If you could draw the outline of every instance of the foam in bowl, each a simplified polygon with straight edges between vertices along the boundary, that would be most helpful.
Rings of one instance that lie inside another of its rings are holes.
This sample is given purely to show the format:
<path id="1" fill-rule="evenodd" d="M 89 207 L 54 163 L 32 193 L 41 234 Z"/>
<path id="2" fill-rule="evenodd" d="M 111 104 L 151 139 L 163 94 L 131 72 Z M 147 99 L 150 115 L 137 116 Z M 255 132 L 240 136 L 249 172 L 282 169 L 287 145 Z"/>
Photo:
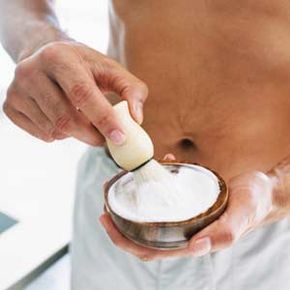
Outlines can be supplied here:
<path id="1" fill-rule="evenodd" d="M 127 173 L 114 184 L 111 187 L 108 194 L 108 201 L 111 208 L 118 215 L 128 220 L 139 222 L 166 222 L 183 221 L 194 217 L 208 210 L 217 200 L 220 190 L 218 179 L 211 171 L 200 166 L 194 165 L 179 166 L 177 171 L 173 169 L 172 178 L 160 181 L 148 181 L 138 186 L 134 180 L 133 173 Z M 172 166 L 165 165 L 168 170 L 172 169 Z"/>

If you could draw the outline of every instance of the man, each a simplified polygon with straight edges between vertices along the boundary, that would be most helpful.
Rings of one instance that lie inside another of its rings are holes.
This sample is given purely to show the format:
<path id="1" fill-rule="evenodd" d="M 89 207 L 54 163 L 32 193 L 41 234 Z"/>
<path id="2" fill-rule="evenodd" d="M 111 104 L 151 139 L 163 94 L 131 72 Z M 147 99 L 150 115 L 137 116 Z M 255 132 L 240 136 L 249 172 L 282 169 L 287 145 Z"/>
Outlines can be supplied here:
<path id="1" fill-rule="evenodd" d="M 164 289 L 169 290 L 184 289 L 262 289 L 289 289 L 290 257 L 289 245 L 290 241 L 290 157 L 290 136 L 289 132 L 290 120 L 290 5 L 289 1 L 221 0 L 209 1 L 113 0 L 110 7 L 111 38 L 108 57 L 71 39 L 59 28 L 51 0 L 0 0 L 2 43 L 17 64 L 14 80 L 10 86 L 3 109 L 13 122 L 31 134 L 48 142 L 72 136 L 93 146 L 80 162 L 74 218 L 74 235 L 72 243 L 72 288 L 77 290 L 110 289 Z M 179 159 L 197 162 L 212 168 L 224 176 L 229 186 L 229 205 L 222 217 L 194 236 L 185 249 L 169 251 L 147 249 L 130 242 L 119 233 L 108 216 L 103 214 L 102 184 L 119 170 L 101 147 L 106 136 L 119 145 L 127 141 L 110 104 L 121 98 L 128 100 L 132 117 L 141 124 L 143 117 L 143 105 L 147 96 L 147 85 L 151 91 L 144 108 L 143 126 L 151 136 L 155 145 L 155 157 L 160 158 L 170 151 Z"/>

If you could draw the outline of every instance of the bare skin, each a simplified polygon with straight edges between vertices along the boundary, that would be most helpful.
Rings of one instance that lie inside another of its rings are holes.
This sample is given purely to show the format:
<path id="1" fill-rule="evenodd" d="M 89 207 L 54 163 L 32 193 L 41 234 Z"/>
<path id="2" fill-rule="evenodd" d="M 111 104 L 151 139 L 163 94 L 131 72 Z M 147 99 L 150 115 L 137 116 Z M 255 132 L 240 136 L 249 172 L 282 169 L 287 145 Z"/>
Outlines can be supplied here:
<path id="1" fill-rule="evenodd" d="M 142 106 L 147 96 L 146 83 L 151 91 L 143 111 L 145 116 L 143 125 L 154 141 L 157 159 L 170 151 L 180 160 L 199 162 L 216 170 L 228 181 L 230 192 L 230 202 L 227 210 L 221 218 L 193 237 L 186 249 L 175 251 L 155 251 L 138 246 L 124 238 L 116 229 L 108 215 L 101 216 L 101 221 L 114 243 L 119 247 L 145 260 L 171 256 L 200 255 L 228 247 L 246 233 L 260 226 L 290 216 L 289 158 L 290 146 L 289 126 L 290 122 L 290 45 L 289 34 L 290 4 L 286 0 L 270 1 L 230 1 L 226 0 L 208 1 L 153 1 L 113 1 L 111 8 L 111 41 L 108 55 L 114 60 L 68 38 L 59 28 L 50 1 L 23 0 L 19 1 L 0 1 L 0 10 L 13 9 L 18 17 L 3 15 L 2 36 L 4 45 L 18 63 L 15 78 L 9 89 L 4 108 L 6 113 L 16 124 L 32 134 L 47 141 L 72 136 L 90 144 L 99 145 L 104 141 L 102 135 L 116 138 L 116 144 L 124 142 L 122 131 L 105 96 L 109 90 L 129 101 L 131 112 L 136 121 L 142 121 Z M 37 86 L 40 76 L 46 80 L 47 86 Z M 34 3 L 34 9 L 28 8 L 27 3 Z M 109 97 L 110 102 L 116 102 L 116 98 Z M 14 19 L 22 19 L 21 24 Z M 63 111 L 58 112 L 59 104 Z"/>
<path id="2" fill-rule="evenodd" d="M 52 1 L 25 0 L 15 1 L 0 0 L 0 6 L 2 14 L 0 19 L 3 43 L 14 60 L 18 63 L 15 72 L 15 77 L 9 88 L 3 110 L 14 123 L 32 135 L 47 142 L 68 137 L 73 137 L 94 146 L 102 145 L 104 141 L 104 136 L 121 145 L 125 140 L 125 136 L 111 105 L 104 95 L 108 92 L 113 92 L 129 102 L 131 114 L 138 123 L 142 122 L 142 105 L 148 94 L 147 86 L 140 80 L 131 74 L 115 61 L 84 45 L 71 40 L 58 27 L 58 22 L 52 9 Z"/>
<path id="3" fill-rule="evenodd" d="M 290 43 L 289 34 L 290 4 L 286 1 L 259 1 L 251 0 L 241 3 L 235 0 L 197 1 L 186 0 L 182 1 L 121 1 L 115 0 L 115 10 L 111 11 L 112 27 L 119 30 L 112 33 L 115 37 L 110 48 L 110 53 L 126 64 L 129 71 L 146 81 L 150 91 L 150 97 L 146 100 L 144 126 L 154 140 L 156 157 L 161 158 L 168 152 L 174 153 L 178 159 L 188 160 L 205 164 L 216 170 L 228 179 L 244 171 L 251 170 L 267 171 L 276 163 L 290 153 L 290 99 L 289 95 L 290 85 Z M 127 48 L 123 54 L 113 54 L 119 46 Z M 187 142 L 182 142 L 187 138 L 193 143 Z"/>
<path id="4" fill-rule="evenodd" d="M 6 102 L 4 104 L 4 110 L 13 122 L 34 136 L 49 142 L 55 139 L 61 139 L 71 136 L 94 146 L 101 145 L 104 141 L 103 135 L 109 138 L 117 144 L 122 144 L 125 140 L 125 136 L 111 105 L 105 97 L 104 93 L 111 90 L 130 102 L 132 113 L 137 121 L 141 122 L 142 118 L 142 103 L 147 96 L 147 86 L 114 61 L 95 51 L 81 44 L 61 41 L 46 45 L 31 56 L 20 61 L 15 72 L 15 77 L 9 88 Z"/>

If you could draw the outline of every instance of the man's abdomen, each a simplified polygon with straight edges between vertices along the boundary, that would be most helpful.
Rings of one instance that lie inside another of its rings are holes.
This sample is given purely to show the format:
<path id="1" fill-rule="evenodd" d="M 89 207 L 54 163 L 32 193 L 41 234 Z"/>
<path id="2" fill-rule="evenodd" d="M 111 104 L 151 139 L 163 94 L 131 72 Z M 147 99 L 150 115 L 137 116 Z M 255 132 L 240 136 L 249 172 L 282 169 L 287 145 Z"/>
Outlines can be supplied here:
<path id="1" fill-rule="evenodd" d="M 283 1 L 264 1 L 257 4 L 257 1 L 247 1 L 242 4 L 238 1 L 132 1 L 119 1 L 115 0 L 111 10 L 111 22 L 112 32 L 110 54 L 126 65 L 129 70 L 148 84 L 150 92 L 145 108 L 145 117 L 144 126 L 153 138 L 156 150 L 156 156 L 160 158 L 167 152 L 175 153 L 178 158 L 202 163 L 216 169 L 228 178 L 245 170 L 256 169 L 267 170 L 290 152 L 290 136 L 289 132 L 290 116 L 290 5 Z"/>

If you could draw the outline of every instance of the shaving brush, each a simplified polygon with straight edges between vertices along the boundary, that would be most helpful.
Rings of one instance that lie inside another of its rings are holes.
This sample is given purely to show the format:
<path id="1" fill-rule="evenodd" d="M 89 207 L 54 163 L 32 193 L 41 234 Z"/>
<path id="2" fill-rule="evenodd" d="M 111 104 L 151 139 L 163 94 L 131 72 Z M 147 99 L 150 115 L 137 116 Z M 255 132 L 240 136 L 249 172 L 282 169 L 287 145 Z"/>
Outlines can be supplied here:
<path id="1" fill-rule="evenodd" d="M 154 149 L 152 141 L 148 134 L 145 131 L 138 123 L 134 121 L 130 114 L 127 101 L 122 101 L 114 106 L 114 109 L 120 122 L 124 132 L 126 136 L 126 141 L 121 145 L 116 145 L 112 143 L 109 139 L 106 139 L 109 150 L 113 158 L 118 165 L 122 168 L 128 171 L 133 171 L 141 167 L 153 158 L 154 153 Z"/>

